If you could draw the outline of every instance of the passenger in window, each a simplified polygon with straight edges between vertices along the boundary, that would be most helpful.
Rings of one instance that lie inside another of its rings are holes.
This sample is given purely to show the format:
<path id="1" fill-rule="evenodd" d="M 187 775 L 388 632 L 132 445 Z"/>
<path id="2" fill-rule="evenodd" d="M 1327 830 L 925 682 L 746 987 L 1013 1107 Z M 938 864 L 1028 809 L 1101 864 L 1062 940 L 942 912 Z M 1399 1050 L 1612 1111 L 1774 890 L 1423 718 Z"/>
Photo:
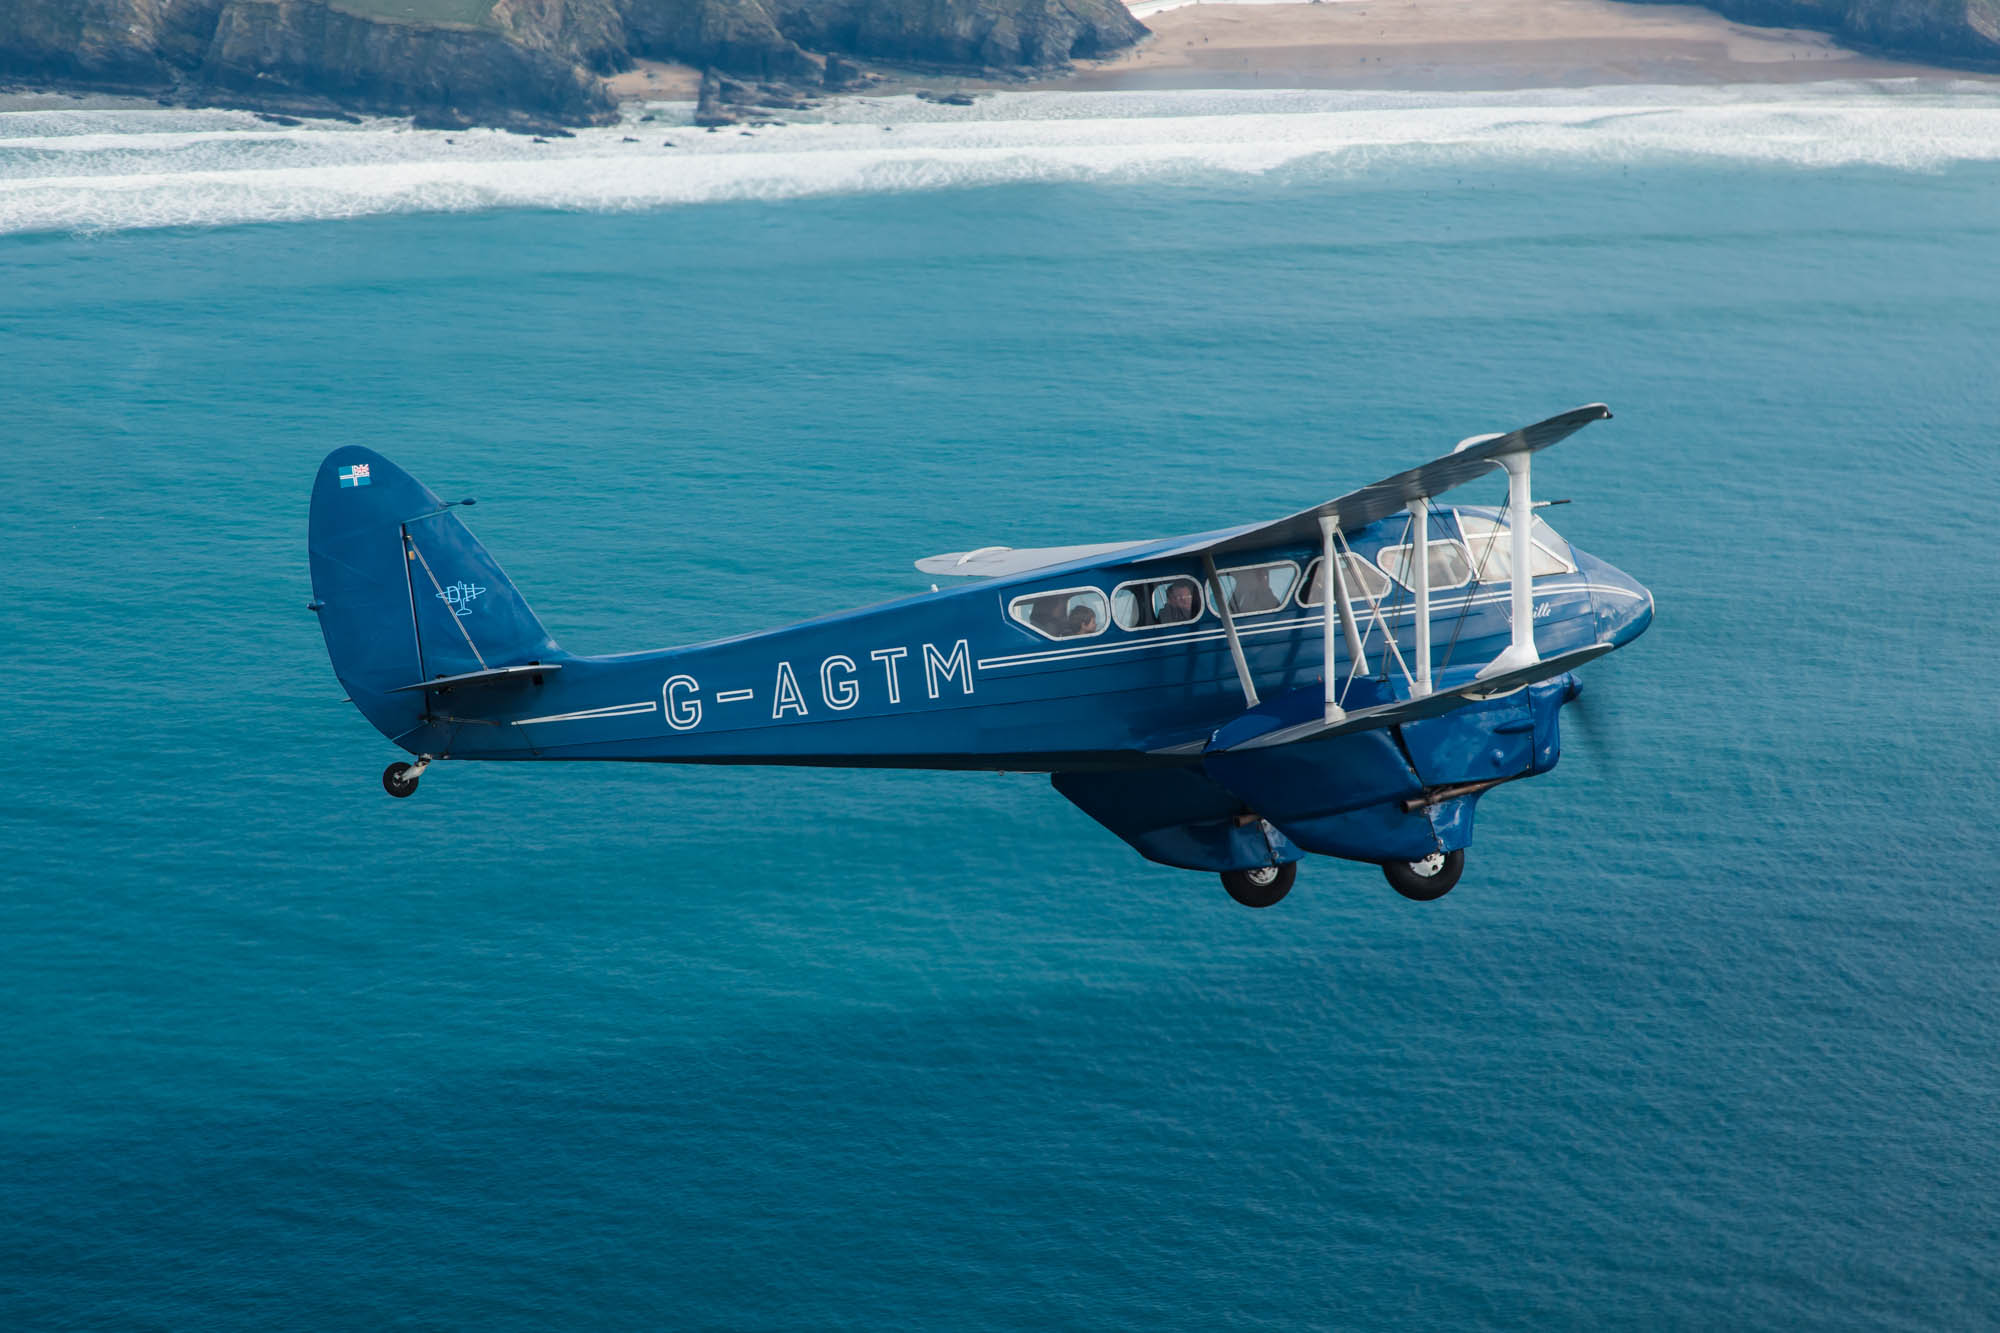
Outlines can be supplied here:
<path id="1" fill-rule="evenodd" d="M 1169 585 L 1157 622 L 1161 624 L 1174 624 L 1193 620 L 1197 617 L 1196 600 L 1193 585 L 1185 581 L 1177 581 Z"/>
<path id="2" fill-rule="evenodd" d="M 1251 569 L 1235 574 L 1235 586 L 1231 599 L 1231 610 L 1237 614 L 1253 614 L 1273 610 L 1279 606 L 1281 600 L 1271 586 L 1272 569 Z"/>
<path id="3" fill-rule="evenodd" d="M 1066 636 L 1073 637 L 1093 635 L 1098 632 L 1098 618 L 1093 608 L 1086 605 L 1077 607 L 1070 614 L 1066 630 Z"/>
<path id="4" fill-rule="evenodd" d="M 1063 611 L 1063 598 L 1042 598 L 1030 604 L 1029 623 L 1032 627 L 1052 637 L 1060 637 L 1064 630 L 1065 618 Z"/>

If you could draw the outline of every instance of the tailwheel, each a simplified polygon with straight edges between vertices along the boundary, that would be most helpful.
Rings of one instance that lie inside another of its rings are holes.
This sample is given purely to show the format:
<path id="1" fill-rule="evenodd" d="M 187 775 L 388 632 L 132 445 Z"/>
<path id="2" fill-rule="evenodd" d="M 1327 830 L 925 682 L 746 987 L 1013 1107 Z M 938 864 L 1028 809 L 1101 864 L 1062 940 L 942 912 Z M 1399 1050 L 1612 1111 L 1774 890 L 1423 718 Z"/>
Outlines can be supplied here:
<path id="1" fill-rule="evenodd" d="M 418 775 L 421 771 L 421 766 L 398 762 L 389 765 L 382 773 L 382 785 L 391 797 L 406 798 L 415 792 L 418 786 Z"/>
<path id="2" fill-rule="evenodd" d="M 1457 884 L 1463 869 L 1465 856 L 1463 848 L 1446 853 L 1434 853 L 1417 861 L 1383 863 L 1382 869 L 1390 885 L 1401 895 L 1414 901 L 1432 901 L 1445 895 Z"/>
<path id="3" fill-rule="evenodd" d="M 1252 908 L 1264 908 L 1275 904 L 1288 894 L 1296 877 L 1297 863 L 1222 872 L 1220 877 L 1225 889 L 1236 902 Z"/>

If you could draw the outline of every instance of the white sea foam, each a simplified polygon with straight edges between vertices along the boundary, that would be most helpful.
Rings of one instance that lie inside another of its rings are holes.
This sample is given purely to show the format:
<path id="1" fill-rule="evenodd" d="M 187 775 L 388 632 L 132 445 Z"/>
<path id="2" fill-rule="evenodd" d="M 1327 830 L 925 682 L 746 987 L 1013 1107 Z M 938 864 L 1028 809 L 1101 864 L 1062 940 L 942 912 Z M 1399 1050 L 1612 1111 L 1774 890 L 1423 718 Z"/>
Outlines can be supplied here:
<path id="1" fill-rule="evenodd" d="M 1494 94 L 1315 92 L 999 93 L 960 110 L 900 97 L 833 103 L 809 122 L 706 134 L 687 125 L 688 106 L 653 106 L 655 116 L 544 143 L 491 131 L 417 132 L 395 122 L 280 128 L 236 111 L 68 111 L 0 112 L 0 233 L 222 224 L 519 207 L 600 210 L 1038 181 L 1118 182 L 1267 173 L 1282 167 L 1369 172 L 1401 163 L 1719 161 L 1817 167 L 1868 165 L 1923 171 L 1956 162 L 2000 160 L 2000 97 L 1987 84 L 1894 82 L 1716 89 L 1632 87 Z"/>

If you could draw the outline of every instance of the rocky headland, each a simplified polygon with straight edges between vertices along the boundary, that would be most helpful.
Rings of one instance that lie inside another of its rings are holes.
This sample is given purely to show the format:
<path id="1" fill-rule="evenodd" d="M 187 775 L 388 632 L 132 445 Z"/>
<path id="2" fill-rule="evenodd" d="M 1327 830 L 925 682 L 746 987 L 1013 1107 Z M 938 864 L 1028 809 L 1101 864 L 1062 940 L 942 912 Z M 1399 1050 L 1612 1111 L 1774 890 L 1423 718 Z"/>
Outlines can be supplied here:
<path id="1" fill-rule="evenodd" d="M 855 86 L 867 80 L 858 60 L 978 74 L 1019 74 L 1058 68 L 1072 59 L 1111 55 L 1146 34 L 1120 0 L 0 0 L 0 82 L 151 96 L 169 103 L 233 104 L 293 115 L 353 111 L 411 115 L 427 125 L 497 124 L 523 128 L 607 122 L 616 115 L 604 78 L 642 59 L 685 63 L 759 84 L 751 101 L 779 105 L 810 90 Z"/>
<path id="2" fill-rule="evenodd" d="M 1810 28 L 1829 33 L 1845 44 L 1893 56 L 1977 69 L 2000 69 L 2000 0 L 1702 0 L 1702 5 L 1738 22 L 1757 26 Z M 1638 3 L 1675 3 L 1679 0 L 1634 0 Z"/>

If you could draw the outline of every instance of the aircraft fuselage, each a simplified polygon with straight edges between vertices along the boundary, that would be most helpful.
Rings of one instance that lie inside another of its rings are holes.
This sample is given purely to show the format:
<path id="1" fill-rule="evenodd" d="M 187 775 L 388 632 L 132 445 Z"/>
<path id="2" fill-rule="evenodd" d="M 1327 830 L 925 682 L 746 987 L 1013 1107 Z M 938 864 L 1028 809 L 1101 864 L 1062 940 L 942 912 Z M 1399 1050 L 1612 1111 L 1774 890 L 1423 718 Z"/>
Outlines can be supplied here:
<path id="1" fill-rule="evenodd" d="M 608 760 L 1053 771 L 1187 762 L 1164 751 L 1200 741 L 1247 706 L 1215 597 L 1198 558 L 1149 562 L 1142 556 L 1040 569 L 701 645 L 608 657 L 551 656 L 559 672 L 428 695 L 429 717 L 396 741 L 409 751 L 464 758 Z M 1315 548 L 1282 548 L 1231 556 L 1220 572 L 1263 566 L 1291 575 L 1276 605 L 1233 615 L 1250 677 L 1261 699 L 1323 681 L 1325 618 L 1320 606 L 1299 604 Z M 1597 642 L 1623 642 L 1641 632 L 1652 615 L 1652 596 L 1626 574 L 1563 542 L 1567 572 L 1539 575 L 1533 583 L 1534 643 L 1544 658 Z M 1128 628 L 1109 615 L 1093 632 L 1053 638 L 1009 613 L 1009 606 L 1036 593 L 1074 592 L 1073 601 L 1109 606 L 1120 584 L 1190 578 L 1207 593 L 1191 619 Z M 1512 630 L 1506 579 L 1432 588 L 1432 665 L 1440 686 L 1468 676 L 1507 645 Z M 1407 665 L 1414 651 L 1413 597 L 1401 583 L 1381 577 L 1388 590 L 1372 602 L 1356 590 L 1354 605 L 1372 673 L 1397 670 L 1384 645 L 1388 635 Z M 1406 539 L 1406 524 L 1391 518 L 1347 536 L 1352 553 L 1370 561 Z M 1432 516 L 1430 540 L 1456 543 L 1475 560 L 1477 540 L 1462 542 L 1456 509 Z M 1343 645 L 1334 664 L 1343 681 L 1353 670 Z M 477 598 L 454 609 L 475 624 Z"/>

